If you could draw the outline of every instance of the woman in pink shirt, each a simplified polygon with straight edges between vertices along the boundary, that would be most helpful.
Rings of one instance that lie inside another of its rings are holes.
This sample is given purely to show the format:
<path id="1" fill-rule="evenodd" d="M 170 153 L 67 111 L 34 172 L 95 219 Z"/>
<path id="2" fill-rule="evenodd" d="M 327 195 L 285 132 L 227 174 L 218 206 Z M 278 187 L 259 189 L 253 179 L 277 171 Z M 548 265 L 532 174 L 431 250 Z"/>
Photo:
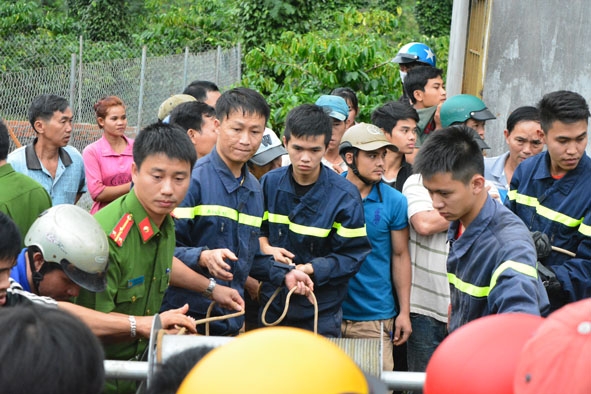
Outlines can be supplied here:
<path id="1" fill-rule="evenodd" d="M 122 100 L 115 96 L 108 96 L 99 100 L 94 106 L 98 126 L 103 130 L 103 136 L 97 141 L 87 146 L 83 152 L 83 156 L 88 190 L 94 202 L 89 213 L 93 214 L 117 198 L 129 192 L 131 184 L 131 165 L 133 161 L 132 149 L 134 141 L 125 136 L 127 124 L 126 108 Z"/>

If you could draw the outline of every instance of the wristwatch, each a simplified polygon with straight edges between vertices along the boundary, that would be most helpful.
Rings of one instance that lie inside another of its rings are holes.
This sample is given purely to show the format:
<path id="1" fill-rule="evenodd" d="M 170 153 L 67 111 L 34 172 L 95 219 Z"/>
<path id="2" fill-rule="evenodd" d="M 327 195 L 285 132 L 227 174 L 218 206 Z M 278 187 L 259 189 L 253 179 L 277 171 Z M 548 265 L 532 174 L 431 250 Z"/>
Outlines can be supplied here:
<path id="1" fill-rule="evenodd" d="M 207 298 L 212 299 L 213 290 L 217 284 L 214 278 L 209 278 L 209 284 L 205 291 L 204 290 L 203 295 Z"/>

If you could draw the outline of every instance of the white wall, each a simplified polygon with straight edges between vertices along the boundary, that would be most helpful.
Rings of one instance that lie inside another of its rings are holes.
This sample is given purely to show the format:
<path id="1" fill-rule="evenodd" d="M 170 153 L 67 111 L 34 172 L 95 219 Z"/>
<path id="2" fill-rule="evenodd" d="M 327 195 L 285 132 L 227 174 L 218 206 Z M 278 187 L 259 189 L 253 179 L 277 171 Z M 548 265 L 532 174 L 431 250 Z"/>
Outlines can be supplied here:
<path id="1" fill-rule="evenodd" d="M 522 105 L 535 105 L 544 94 L 556 90 L 572 90 L 581 94 L 591 105 L 591 2 L 580 0 L 557 1 L 553 0 L 495 0 L 492 4 L 492 10 L 489 43 L 483 95 L 483 100 L 492 112 L 497 116 L 497 120 L 487 122 L 486 139 L 492 148 L 488 156 L 495 156 L 506 150 L 502 134 L 509 112 Z"/>

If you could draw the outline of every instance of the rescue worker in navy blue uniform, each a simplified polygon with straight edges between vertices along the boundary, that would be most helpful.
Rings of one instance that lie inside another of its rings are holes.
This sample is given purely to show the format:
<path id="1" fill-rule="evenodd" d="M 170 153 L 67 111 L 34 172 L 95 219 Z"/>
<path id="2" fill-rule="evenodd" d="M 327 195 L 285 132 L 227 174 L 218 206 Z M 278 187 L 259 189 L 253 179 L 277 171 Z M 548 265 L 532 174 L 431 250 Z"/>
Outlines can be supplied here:
<path id="1" fill-rule="evenodd" d="M 204 318 L 217 286 L 228 286 L 236 290 L 244 298 L 244 284 L 249 275 L 256 279 L 268 281 L 278 286 L 297 287 L 296 294 L 308 295 L 313 288 L 313 283 L 307 275 L 287 265 L 278 263 L 261 253 L 258 242 L 263 215 L 263 202 L 260 186 L 257 180 L 248 170 L 246 163 L 259 148 L 270 112 L 268 105 L 260 94 L 248 88 L 236 88 L 223 93 L 216 105 L 216 118 L 214 122 L 218 138 L 215 149 L 197 162 L 192 173 L 189 190 L 180 206 L 174 212 L 176 219 L 175 226 L 177 242 L 175 256 L 192 269 L 210 278 L 210 284 L 204 293 L 198 293 L 172 286 L 166 292 L 161 310 L 175 309 L 187 303 L 190 307 L 188 314 L 197 319 Z M 244 315 L 210 323 L 210 335 L 226 336 L 237 335 L 244 322 Z M 227 315 L 229 311 L 216 305 L 211 316 Z M 203 326 L 198 326 L 199 331 L 203 332 Z"/>
<path id="2" fill-rule="evenodd" d="M 471 321 L 486 315 L 511 312 L 519 312 L 537 315 L 545 315 L 549 308 L 548 297 L 536 270 L 536 250 L 530 233 L 518 217 L 500 203 L 489 196 L 485 185 L 483 156 L 472 129 L 465 126 L 452 126 L 440 130 L 431 136 L 422 147 L 414 162 L 415 171 L 422 175 L 424 185 L 431 195 L 434 208 L 445 218 L 451 222 L 448 232 L 449 252 L 447 263 L 448 279 L 450 283 L 451 309 L 449 324 L 450 332 Z"/>
<path id="3" fill-rule="evenodd" d="M 321 163 L 322 158 L 328 146 L 332 132 L 331 119 L 322 107 L 306 104 L 293 109 L 287 116 L 283 141 L 290 157 L 291 165 L 271 171 L 260 179 L 265 201 L 265 215 L 262 227 L 261 249 L 266 253 L 274 255 L 276 260 L 294 264 L 298 270 L 305 272 L 313 278 L 319 312 L 318 323 L 318 334 L 339 338 L 341 331 L 342 312 L 341 305 L 347 293 L 349 279 L 357 273 L 365 257 L 371 249 L 366 232 L 363 206 L 359 192 L 354 185 Z M 303 296 L 292 296 L 286 318 L 279 324 L 313 330 L 314 308 Z M 287 294 L 287 290 L 283 289 L 270 306 L 265 319 L 268 323 L 275 321 L 282 313 Z M 261 305 L 265 305 L 276 289 L 274 283 L 263 283 L 261 290 Z"/>
<path id="4" fill-rule="evenodd" d="M 545 95 L 538 104 L 538 108 L 548 150 L 522 162 L 516 169 L 510 183 L 510 190 L 505 204 L 518 215 L 532 232 L 542 232 L 551 245 L 563 250 L 548 250 L 549 256 L 540 259 L 541 269 L 548 268 L 551 272 L 544 272 L 544 279 L 553 311 L 566 303 L 591 297 L 591 198 L 591 185 L 589 178 L 591 171 L 591 159 L 586 155 L 588 119 L 590 115 L 588 104 L 582 96 L 577 93 L 568 91 L 556 91 Z"/>

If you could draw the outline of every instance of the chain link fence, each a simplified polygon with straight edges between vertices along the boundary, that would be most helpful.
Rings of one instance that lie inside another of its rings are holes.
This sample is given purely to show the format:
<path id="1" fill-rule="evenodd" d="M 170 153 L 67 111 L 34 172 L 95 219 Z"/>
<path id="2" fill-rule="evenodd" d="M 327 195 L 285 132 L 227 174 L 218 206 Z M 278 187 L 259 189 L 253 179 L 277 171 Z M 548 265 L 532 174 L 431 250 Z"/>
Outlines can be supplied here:
<path id="1" fill-rule="evenodd" d="M 120 97 L 127 105 L 128 135 L 132 138 L 144 126 L 157 121 L 158 108 L 163 101 L 172 95 L 181 93 L 188 84 L 195 80 L 207 80 L 215 83 L 222 91 L 241 80 L 241 50 L 240 45 L 224 49 L 220 47 L 200 53 L 190 53 L 187 47 L 179 54 L 162 56 L 151 52 L 147 47 L 130 49 L 121 52 L 122 58 L 114 59 L 112 53 L 108 54 L 109 59 L 101 61 L 91 60 L 97 57 L 84 52 L 84 42 L 80 39 L 77 52 L 70 54 L 69 62 L 30 69 L 23 69 L 23 62 L 15 65 L 5 61 L 6 56 L 0 56 L 0 116 L 7 124 L 11 138 L 10 151 L 28 143 L 34 138 L 34 133 L 28 121 L 28 108 L 35 97 L 41 94 L 49 93 L 68 98 L 74 115 L 74 124 L 70 144 L 82 152 L 86 146 L 100 138 L 101 132 L 97 126 L 93 106 L 102 97 L 112 95 Z M 87 210 L 92 202 L 87 192 L 78 204 Z M 137 56 L 124 58 L 131 53 Z M 55 63 L 53 58 L 48 63 Z"/>
<path id="2" fill-rule="evenodd" d="M 145 47 L 124 52 L 123 56 L 133 53 L 140 55 L 135 57 L 95 61 L 84 61 L 90 57 L 84 51 L 85 43 L 80 39 L 78 51 L 70 55 L 69 62 L 27 70 L 17 67 L 16 71 L 0 70 L 0 116 L 8 124 L 11 134 L 11 151 L 18 146 L 26 144 L 34 138 L 34 133 L 28 122 L 27 114 L 30 103 L 38 94 L 51 93 L 68 98 L 74 115 L 74 128 L 70 144 L 82 151 L 86 145 L 100 138 L 100 131 L 96 125 L 93 104 L 101 98 L 108 95 L 117 95 L 126 103 L 127 109 L 129 134 L 134 135 L 140 128 L 156 121 L 159 106 L 167 98 L 174 94 L 181 93 L 190 82 L 196 80 L 206 80 L 214 82 L 223 90 L 239 82 L 241 77 L 241 50 L 240 45 L 224 49 L 220 47 L 200 53 L 191 53 L 187 48 L 179 54 L 160 56 Z M 5 69 L 8 64 L 3 63 Z"/>

